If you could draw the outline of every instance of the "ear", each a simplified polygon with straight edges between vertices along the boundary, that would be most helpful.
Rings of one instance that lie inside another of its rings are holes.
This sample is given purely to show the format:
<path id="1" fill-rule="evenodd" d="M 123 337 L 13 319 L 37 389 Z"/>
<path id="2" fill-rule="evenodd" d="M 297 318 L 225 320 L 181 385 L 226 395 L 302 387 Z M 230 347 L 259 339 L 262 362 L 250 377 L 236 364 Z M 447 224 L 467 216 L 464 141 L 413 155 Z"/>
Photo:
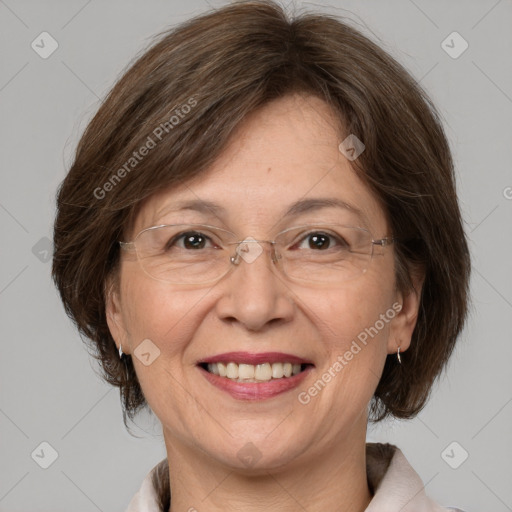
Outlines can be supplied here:
<path id="1" fill-rule="evenodd" d="M 119 284 L 114 276 L 110 276 L 107 280 L 105 287 L 105 303 L 107 323 L 111 334 L 116 344 L 118 350 L 121 345 L 124 353 L 129 353 L 128 339 L 124 323 L 123 315 L 121 306 Z"/>
<path id="2" fill-rule="evenodd" d="M 392 308 L 399 312 L 393 319 L 390 325 L 390 334 L 388 340 L 387 352 L 390 354 L 397 352 L 399 346 L 402 353 L 409 348 L 413 332 L 417 322 L 421 298 L 424 279 L 424 272 L 411 277 L 413 284 L 413 288 L 404 293 L 400 291 L 396 291 L 396 300 Z"/>

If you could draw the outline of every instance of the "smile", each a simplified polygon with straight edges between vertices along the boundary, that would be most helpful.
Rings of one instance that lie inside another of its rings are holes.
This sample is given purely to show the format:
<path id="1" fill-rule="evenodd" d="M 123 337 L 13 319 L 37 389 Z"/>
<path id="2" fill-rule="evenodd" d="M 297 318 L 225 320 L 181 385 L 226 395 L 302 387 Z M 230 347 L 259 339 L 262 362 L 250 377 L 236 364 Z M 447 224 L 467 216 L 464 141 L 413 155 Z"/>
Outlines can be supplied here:
<path id="1" fill-rule="evenodd" d="M 307 365 L 295 364 L 288 362 L 277 362 L 273 363 L 267 362 L 255 365 L 242 363 L 239 364 L 232 362 L 204 363 L 204 367 L 209 373 L 240 382 L 266 382 L 275 379 L 288 378 L 299 373 L 305 369 Z"/>
<path id="2" fill-rule="evenodd" d="M 261 400 L 268 399 L 296 388 L 306 377 L 314 367 L 311 361 L 289 354 L 273 352 L 254 354 L 246 352 L 231 352 L 214 356 L 198 362 L 197 366 L 203 375 L 209 383 L 238 400 Z"/>

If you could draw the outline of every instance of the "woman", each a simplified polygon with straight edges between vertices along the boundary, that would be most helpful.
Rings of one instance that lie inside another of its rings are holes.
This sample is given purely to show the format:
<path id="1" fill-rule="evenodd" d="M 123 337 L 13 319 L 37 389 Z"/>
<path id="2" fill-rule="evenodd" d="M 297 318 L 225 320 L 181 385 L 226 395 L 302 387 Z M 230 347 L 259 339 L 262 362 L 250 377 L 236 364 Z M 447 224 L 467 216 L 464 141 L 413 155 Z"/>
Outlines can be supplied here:
<path id="1" fill-rule="evenodd" d="M 289 21 L 279 6 L 266 1 L 237 3 L 191 20 L 166 35 L 135 62 L 112 90 L 81 138 L 72 167 L 58 192 L 53 275 L 68 313 L 93 345 L 107 381 L 120 388 L 125 421 L 147 405 L 162 423 L 167 456 L 146 478 L 127 511 L 340 510 L 351 512 L 446 511 L 426 496 L 421 480 L 396 445 L 366 443 L 367 421 L 414 417 L 426 403 L 432 385 L 449 358 L 466 318 L 470 261 L 457 200 L 451 154 L 435 108 L 411 76 L 386 53 L 349 25 L 325 15 L 304 15 Z"/>

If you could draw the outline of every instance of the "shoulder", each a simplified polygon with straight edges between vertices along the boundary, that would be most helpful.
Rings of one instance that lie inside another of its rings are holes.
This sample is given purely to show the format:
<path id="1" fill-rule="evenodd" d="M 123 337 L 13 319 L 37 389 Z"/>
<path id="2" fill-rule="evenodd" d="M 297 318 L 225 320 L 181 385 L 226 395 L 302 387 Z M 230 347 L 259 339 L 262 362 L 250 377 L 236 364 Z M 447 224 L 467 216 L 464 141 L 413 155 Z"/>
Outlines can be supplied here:
<path id="1" fill-rule="evenodd" d="M 465 512 L 461 509 L 441 506 L 434 501 L 425 493 L 425 487 L 420 477 L 410 464 L 402 452 L 396 445 L 379 443 L 366 443 L 366 458 L 368 483 L 373 497 L 365 512 Z"/>
<path id="2" fill-rule="evenodd" d="M 164 512 L 168 510 L 170 506 L 170 493 L 169 478 L 168 463 L 167 458 L 157 464 L 147 475 L 144 479 L 139 489 L 130 502 L 125 512 Z"/>

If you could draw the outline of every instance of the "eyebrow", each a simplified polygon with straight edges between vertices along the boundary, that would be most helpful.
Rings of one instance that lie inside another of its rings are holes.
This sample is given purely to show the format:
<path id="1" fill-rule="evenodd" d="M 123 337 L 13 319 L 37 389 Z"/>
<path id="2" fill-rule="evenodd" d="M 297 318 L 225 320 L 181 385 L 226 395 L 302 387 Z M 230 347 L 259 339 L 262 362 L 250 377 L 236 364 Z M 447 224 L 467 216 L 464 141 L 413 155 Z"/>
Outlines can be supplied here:
<path id="1" fill-rule="evenodd" d="M 347 210 L 359 217 L 363 222 L 368 223 L 368 218 L 363 211 L 341 199 L 328 197 L 302 199 L 292 203 L 282 216 L 284 219 L 300 215 L 324 208 L 339 208 Z M 166 212 L 189 210 L 209 215 L 219 216 L 226 215 L 227 212 L 225 208 L 218 204 L 207 200 L 186 200 L 175 203 L 171 209 L 166 209 Z"/>
<path id="2" fill-rule="evenodd" d="M 299 215 L 324 208 L 331 208 L 333 207 L 345 209 L 358 216 L 361 220 L 366 220 L 366 217 L 362 211 L 354 206 L 338 198 L 310 198 L 297 201 L 291 205 L 288 210 L 283 214 L 285 218 Z"/>

